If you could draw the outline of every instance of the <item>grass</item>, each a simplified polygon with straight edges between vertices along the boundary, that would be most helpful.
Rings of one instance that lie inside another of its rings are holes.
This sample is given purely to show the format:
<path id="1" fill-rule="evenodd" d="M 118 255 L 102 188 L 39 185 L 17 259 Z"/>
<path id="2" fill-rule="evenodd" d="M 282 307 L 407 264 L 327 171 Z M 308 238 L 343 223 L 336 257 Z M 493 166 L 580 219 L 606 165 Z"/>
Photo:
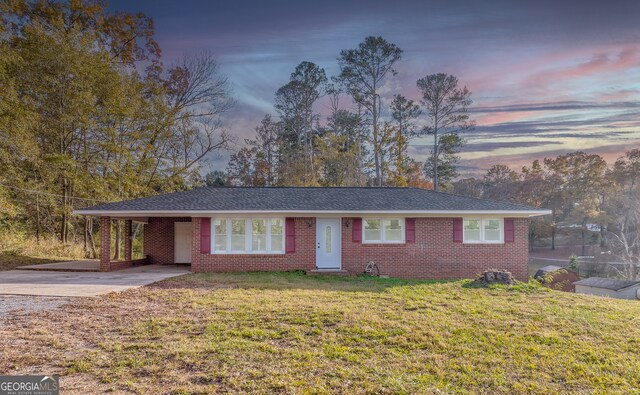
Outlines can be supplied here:
<path id="1" fill-rule="evenodd" d="M 283 393 L 306 394 L 347 393 L 389 393 L 400 394 L 475 393 L 508 394 L 541 393 L 638 393 L 640 386 L 640 303 L 556 292 L 529 283 L 513 287 L 474 288 L 466 281 L 443 282 L 351 277 L 318 277 L 295 273 L 253 273 L 245 274 L 192 274 L 168 280 L 147 287 L 94 299 L 83 299 L 52 312 L 20 316 L 0 328 L 0 373 L 46 372 L 63 374 L 62 387 L 81 393 L 91 392 L 196 394 L 213 393 Z"/>
<path id="2" fill-rule="evenodd" d="M 13 232 L 5 230 L 0 233 L 0 271 L 12 270 L 20 266 L 84 259 L 84 253 L 83 248 L 80 244 L 74 243 L 63 244 L 59 240 L 52 236 L 43 236 L 39 242 L 35 237 L 26 235 L 22 232 L 17 231 Z"/>

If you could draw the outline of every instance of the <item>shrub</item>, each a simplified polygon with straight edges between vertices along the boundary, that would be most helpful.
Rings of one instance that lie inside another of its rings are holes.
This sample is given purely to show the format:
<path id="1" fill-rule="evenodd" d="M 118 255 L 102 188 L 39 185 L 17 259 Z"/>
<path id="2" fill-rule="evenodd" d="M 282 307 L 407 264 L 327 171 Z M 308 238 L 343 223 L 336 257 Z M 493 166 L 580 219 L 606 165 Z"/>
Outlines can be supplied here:
<path id="1" fill-rule="evenodd" d="M 579 266 L 579 262 L 578 257 L 574 254 L 572 254 L 569 258 L 569 268 L 573 270 L 577 270 Z"/>

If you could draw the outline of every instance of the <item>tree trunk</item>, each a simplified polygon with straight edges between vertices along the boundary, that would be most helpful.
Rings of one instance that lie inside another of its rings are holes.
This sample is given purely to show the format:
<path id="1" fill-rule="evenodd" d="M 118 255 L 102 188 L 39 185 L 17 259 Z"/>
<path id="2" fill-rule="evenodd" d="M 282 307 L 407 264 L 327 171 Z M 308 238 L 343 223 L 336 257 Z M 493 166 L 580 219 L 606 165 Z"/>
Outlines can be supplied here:
<path id="1" fill-rule="evenodd" d="M 530 231 L 529 234 L 529 252 L 533 252 L 533 245 L 534 235 L 533 231 Z"/>
<path id="2" fill-rule="evenodd" d="M 88 218 L 89 217 L 85 216 L 84 221 L 84 225 L 83 244 L 83 249 L 85 257 L 88 257 L 89 253 L 88 248 Z"/>
<path id="3" fill-rule="evenodd" d="M 63 244 L 67 244 L 67 235 L 68 231 L 67 224 L 68 219 L 67 216 L 67 182 L 66 177 L 63 181 L 62 195 L 62 213 L 61 222 L 60 235 L 60 239 Z"/>
<path id="4" fill-rule="evenodd" d="M 91 258 L 95 258 L 94 259 L 98 256 L 93 235 L 93 219 L 89 217 L 89 224 L 88 226 L 89 230 L 88 234 L 90 242 L 91 250 Z"/>
<path id="5" fill-rule="evenodd" d="M 36 239 L 38 246 L 40 243 L 41 228 L 40 217 L 40 213 L 39 196 L 40 195 L 36 194 Z"/>
<path id="6" fill-rule="evenodd" d="M 556 226 L 556 222 L 555 209 L 552 209 L 552 220 L 551 239 L 551 250 L 555 250 L 555 244 Z"/>
<path id="7" fill-rule="evenodd" d="M 434 191 L 438 192 L 438 153 L 439 149 L 438 140 L 438 132 L 437 111 L 436 113 L 436 120 L 434 126 L 434 132 L 433 165 L 433 173 L 434 187 Z"/>
<path id="8" fill-rule="evenodd" d="M 583 225 L 581 231 L 582 246 L 581 247 L 581 255 L 584 256 L 586 255 L 585 250 L 585 225 L 583 220 Z"/>
<path id="9" fill-rule="evenodd" d="M 381 187 L 382 185 L 381 165 L 380 156 L 380 145 L 378 141 L 377 128 L 374 124 L 374 134 L 373 138 L 374 142 L 374 158 L 376 178 L 375 181 L 376 186 Z"/>
<path id="10" fill-rule="evenodd" d="M 380 151 L 380 143 L 378 139 L 379 135 L 378 125 L 379 107 L 379 100 L 377 92 L 377 87 L 374 82 L 372 93 L 373 103 L 372 112 L 373 130 L 374 152 L 374 157 L 376 177 L 376 186 L 381 187 L 382 185 L 382 177 Z"/>

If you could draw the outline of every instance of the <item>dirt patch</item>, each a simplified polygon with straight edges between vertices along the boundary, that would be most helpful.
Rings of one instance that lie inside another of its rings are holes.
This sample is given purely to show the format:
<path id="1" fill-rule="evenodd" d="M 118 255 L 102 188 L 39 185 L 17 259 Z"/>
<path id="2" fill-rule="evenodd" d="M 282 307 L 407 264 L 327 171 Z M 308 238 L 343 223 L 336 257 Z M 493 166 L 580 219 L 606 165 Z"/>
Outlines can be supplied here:
<path id="1" fill-rule="evenodd" d="M 18 295 L 0 295 L 0 319 L 5 319 L 13 316 L 29 314 L 35 312 L 54 310 L 70 302 L 73 298 L 59 297 L 42 297 Z"/>

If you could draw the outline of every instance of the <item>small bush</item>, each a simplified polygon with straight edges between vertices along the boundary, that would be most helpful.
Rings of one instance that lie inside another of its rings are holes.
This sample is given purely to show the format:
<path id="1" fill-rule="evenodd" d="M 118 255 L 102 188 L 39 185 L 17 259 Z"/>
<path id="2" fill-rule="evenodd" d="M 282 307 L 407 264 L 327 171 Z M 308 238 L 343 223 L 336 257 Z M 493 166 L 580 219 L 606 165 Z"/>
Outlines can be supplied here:
<path id="1" fill-rule="evenodd" d="M 579 266 L 579 262 L 578 257 L 574 254 L 572 254 L 569 258 L 569 268 L 572 270 L 577 270 Z"/>

